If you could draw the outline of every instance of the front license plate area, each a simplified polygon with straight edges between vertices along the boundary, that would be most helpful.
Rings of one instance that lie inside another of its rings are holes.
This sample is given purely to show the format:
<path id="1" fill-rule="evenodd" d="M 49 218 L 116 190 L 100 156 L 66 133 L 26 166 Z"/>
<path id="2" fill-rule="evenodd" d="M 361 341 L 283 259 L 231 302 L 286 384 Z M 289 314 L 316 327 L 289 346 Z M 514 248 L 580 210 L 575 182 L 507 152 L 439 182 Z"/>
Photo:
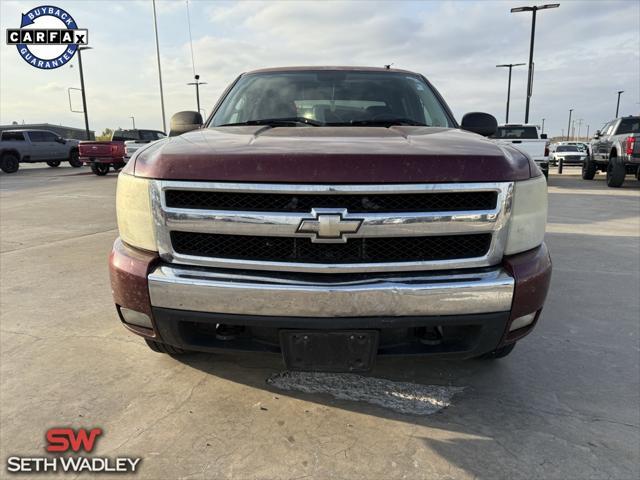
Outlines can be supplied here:
<path id="1" fill-rule="evenodd" d="M 378 346 L 378 331 L 374 330 L 350 331 L 315 331 L 293 330 L 280 330 L 280 340 L 284 361 L 288 369 L 295 370 L 335 372 L 362 372 L 371 370 Z"/>

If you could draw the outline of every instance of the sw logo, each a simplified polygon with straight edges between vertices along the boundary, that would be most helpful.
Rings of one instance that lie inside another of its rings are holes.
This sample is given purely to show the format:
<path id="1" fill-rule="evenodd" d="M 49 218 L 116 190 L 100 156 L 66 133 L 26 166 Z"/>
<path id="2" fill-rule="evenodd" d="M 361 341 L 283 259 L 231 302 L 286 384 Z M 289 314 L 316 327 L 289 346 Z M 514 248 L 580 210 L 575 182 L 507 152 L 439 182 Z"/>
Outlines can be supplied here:
<path id="1" fill-rule="evenodd" d="M 97 440 L 103 433 L 102 428 L 94 428 L 90 429 L 82 428 L 75 430 L 69 427 L 59 427 L 47 430 L 45 437 L 48 444 L 45 448 L 47 452 L 61 455 L 67 453 L 72 455 L 60 456 L 10 456 L 7 460 L 7 472 L 16 474 L 40 472 L 59 473 L 80 473 L 84 472 L 97 473 L 135 473 L 142 459 L 133 457 L 117 457 L 113 458 L 105 457 L 83 456 L 81 452 L 91 453 L 95 449 Z"/>
<path id="2" fill-rule="evenodd" d="M 83 450 L 89 453 L 93 451 L 97 437 L 103 433 L 101 428 L 95 428 L 88 431 L 85 429 L 80 429 L 76 432 L 70 428 L 52 428 L 47 431 L 46 438 L 49 444 L 46 449 L 49 452 L 66 452 L 70 450 L 76 453 Z"/>
<path id="3" fill-rule="evenodd" d="M 53 69 L 61 67 L 70 61 L 80 46 L 88 46 L 88 30 L 79 28 L 71 15 L 63 9 L 53 6 L 42 6 L 33 8 L 26 13 L 22 13 L 20 28 L 6 30 L 6 44 L 15 45 L 21 57 L 32 66 L 42 69 Z M 60 28 L 51 28 L 55 24 L 60 24 Z M 37 28 L 45 26 L 48 28 Z"/>

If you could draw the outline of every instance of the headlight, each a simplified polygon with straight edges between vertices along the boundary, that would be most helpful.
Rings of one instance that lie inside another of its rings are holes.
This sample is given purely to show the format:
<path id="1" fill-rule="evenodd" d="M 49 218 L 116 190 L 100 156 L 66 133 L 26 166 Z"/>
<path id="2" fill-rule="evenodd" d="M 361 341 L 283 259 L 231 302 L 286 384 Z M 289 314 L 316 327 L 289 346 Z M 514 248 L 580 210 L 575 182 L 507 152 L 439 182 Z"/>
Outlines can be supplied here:
<path id="1" fill-rule="evenodd" d="M 157 251 L 153 220 L 148 180 L 123 173 L 120 173 L 118 177 L 116 197 L 116 204 L 117 222 L 120 235 L 123 241 L 131 246 L 151 251 Z"/>
<path id="2" fill-rule="evenodd" d="M 508 236 L 505 249 L 505 254 L 509 255 L 529 250 L 539 246 L 543 241 L 547 215 L 547 184 L 543 175 L 529 180 L 515 182 L 513 191 L 511 215 Z"/>

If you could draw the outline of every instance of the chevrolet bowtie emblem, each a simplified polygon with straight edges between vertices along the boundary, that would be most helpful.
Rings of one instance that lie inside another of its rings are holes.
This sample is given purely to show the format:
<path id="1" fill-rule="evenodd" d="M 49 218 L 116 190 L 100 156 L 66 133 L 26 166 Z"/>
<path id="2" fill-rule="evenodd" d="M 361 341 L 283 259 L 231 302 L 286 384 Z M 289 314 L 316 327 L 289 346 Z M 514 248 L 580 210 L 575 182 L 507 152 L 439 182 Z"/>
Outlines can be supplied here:
<path id="1" fill-rule="evenodd" d="M 346 210 L 336 211 L 332 211 L 328 209 L 315 209 L 311 211 L 315 218 L 302 220 L 297 230 L 298 233 L 309 233 L 314 234 L 311 238 L 311 242 L 324 243 L 345 243 L 347 240 L 343 234 L 355 233 L 360 229 L 363 219 L 343 219 L 346 214 Z"/>

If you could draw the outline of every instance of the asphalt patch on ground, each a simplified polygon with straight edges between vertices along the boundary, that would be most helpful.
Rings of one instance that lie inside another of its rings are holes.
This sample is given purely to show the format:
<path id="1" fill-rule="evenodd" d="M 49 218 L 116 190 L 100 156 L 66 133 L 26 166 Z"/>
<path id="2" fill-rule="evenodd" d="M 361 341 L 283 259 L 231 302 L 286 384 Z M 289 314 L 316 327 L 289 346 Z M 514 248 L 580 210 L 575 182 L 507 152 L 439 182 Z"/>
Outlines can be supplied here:
<path id="1" fill-rule="evenodd" d="M 293 391 L 318 394 L 328 394 L 338 399 L 365 402 L 376 405 L 405 414 L 416 415 L 429 415 L 449 406 L 454 395 L 463 391 L 463 387 L 431 385 L 424 385 L 406 382 L 399 382 L 378 378 L 346 373 L 330 373 L 287 371 L 271 375 L 267 380 L 268 384 L 285 391 Z"/>

